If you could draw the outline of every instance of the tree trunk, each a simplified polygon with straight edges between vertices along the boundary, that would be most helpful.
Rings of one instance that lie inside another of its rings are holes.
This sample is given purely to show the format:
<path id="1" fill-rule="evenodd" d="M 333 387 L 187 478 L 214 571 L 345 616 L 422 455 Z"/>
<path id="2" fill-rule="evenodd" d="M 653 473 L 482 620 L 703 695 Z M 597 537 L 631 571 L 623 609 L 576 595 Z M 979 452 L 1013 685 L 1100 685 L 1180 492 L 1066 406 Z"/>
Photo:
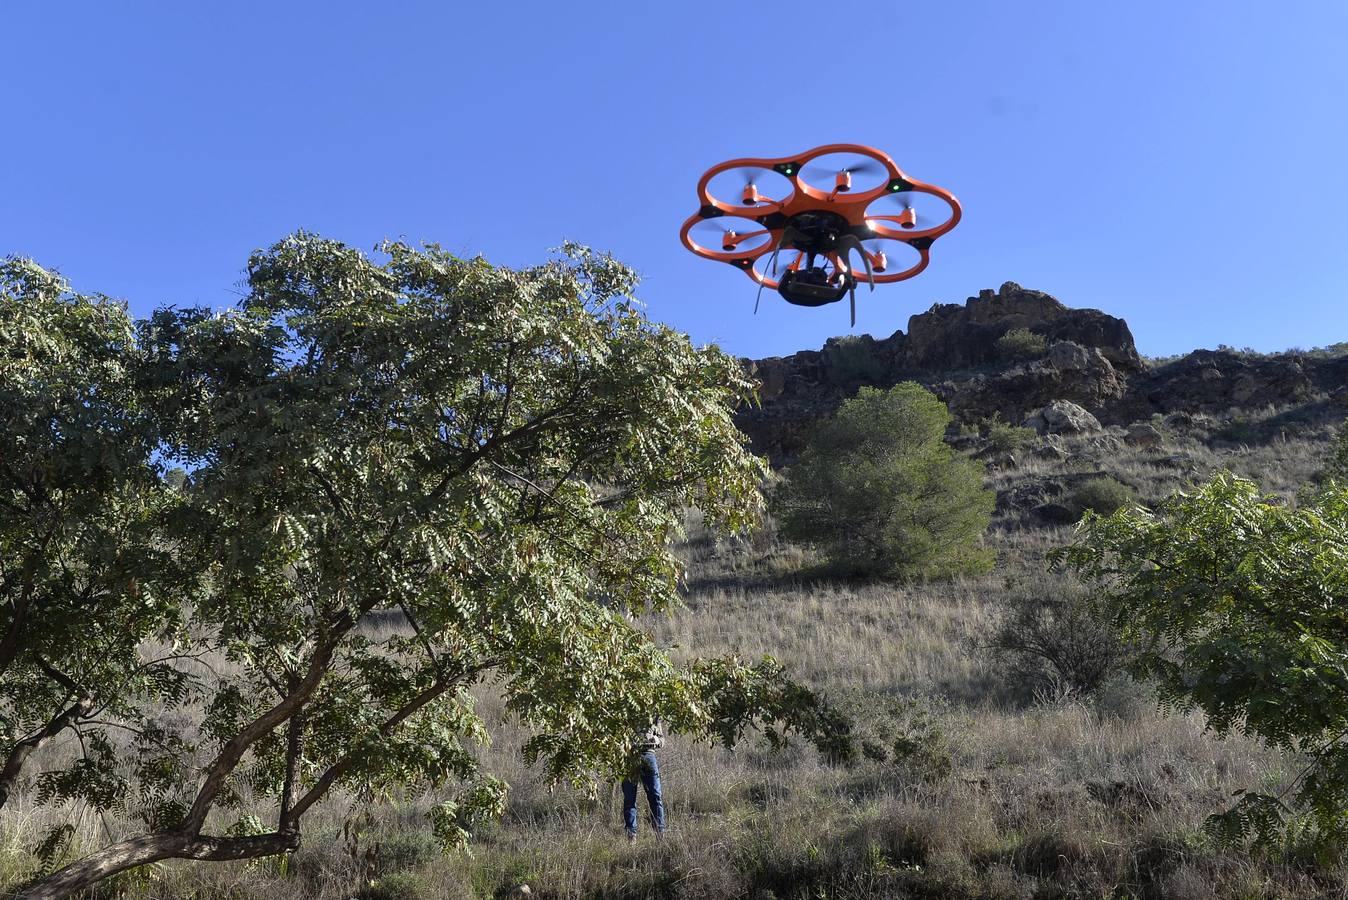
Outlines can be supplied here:
<path id="1" fill-rule="evenodd" d="M 103 880 L 125 870 L 169 858 L 199 859 L 216 861 L 254 858 L 295 851 L 299 848 L 300 840 L 297 832 L 234 837 L 189 836 L 178 831 L 139 836 L 119 842 L 72 863 L 54 873 L 23 888 L 15 896 L 17 900 L 59 900 L 88 889 Z"/>

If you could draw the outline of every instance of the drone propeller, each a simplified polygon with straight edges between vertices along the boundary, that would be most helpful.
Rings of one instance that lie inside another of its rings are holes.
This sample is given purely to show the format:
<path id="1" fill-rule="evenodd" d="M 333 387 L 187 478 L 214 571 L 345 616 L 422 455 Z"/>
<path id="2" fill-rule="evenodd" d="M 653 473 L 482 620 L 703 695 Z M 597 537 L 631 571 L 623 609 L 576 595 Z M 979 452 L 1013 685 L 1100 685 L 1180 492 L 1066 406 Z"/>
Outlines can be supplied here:
<path id="1" fill-rule="evenodd" d="M 932 216 L 931 209 L 933 203 L 926 192 L 912 192 L 887 194 L 883 199 L 892 204 L 900 206 L 904 212 L 908 213 L 908 220 L 899 222 L 900 226 L 907 230 L 918 229 L 925 230 L 949 219 L 949 215 L 944 216 L 939 212 Z M 923 196 L 920 207 L 913 204 L 913 197 L 919 193 Z"/>
<path id="2" fill-rule="evenodd" d="M 751 167 L 747 166 L 735 170 L 740 173 L 744 186 L 755 184 L 760 175 L 766 174 L 770 174 L 769 170 L 757 167 Z"/>
<path id="3" fill-rule="evenodd" d="M 884 272 L 887 267 L 887 258 L 885 253 L 878 241 L 873 241 L 869 244 L 865 245 L 865 248 L 868 253 L 871 265 L 874 272 Z"/>
<path id="4" fill-rule="evenodd" d="M 833 178 L 835 192 L 844 193 L 852 190 L 852 175 L 873 175 L 886 173 L 886 168 L 875 159 L 863 158 L 847 160 L 839 166 L 832 160 L 825 159 L 812 161 L 805 166 L 809 173 L 802 173 L 806 180 L 817 185 L 829 177 Z"/>
<path id="5" fill-rule="evenodd" d="M 768 170 L 755 167 L 745 167 L 739 170 L 743 183 L 743 189 L 741 193 L 741 203 L 745 206 L 756 206 L 759 202 L 763 202 L 765 198 L 758 193 L 757 180 L 760 174 L 769 174 Z"/>
<path id="6" fill-rule="evenodd" d="M 886 171 L 885 167 L 876 160 L 865 157 L 851 160 L 840 166 L 831 164 L 831 161 L 814 160 L 806 164 L 806 168 L 837 173 L 864 174 L 880 174 Z"/>
<path id="7" fill-rule="evenodd" d="M 885 172 L 885 169 L 878 161 L 868 159 L 855 162 L 839 170 L 854 174 L 876 174 Z"/>

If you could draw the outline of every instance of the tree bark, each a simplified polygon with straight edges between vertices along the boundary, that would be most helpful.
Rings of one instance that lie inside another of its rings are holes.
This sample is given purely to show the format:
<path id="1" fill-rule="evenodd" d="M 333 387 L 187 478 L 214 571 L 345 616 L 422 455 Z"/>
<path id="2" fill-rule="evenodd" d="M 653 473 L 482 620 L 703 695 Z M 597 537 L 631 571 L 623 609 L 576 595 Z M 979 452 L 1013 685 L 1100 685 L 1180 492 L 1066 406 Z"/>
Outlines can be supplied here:
<path id="1" fill-rule="evenodd" d="M 135 837 L 111 845 L 74 862 L 22 890 L 17 896 L 26 900 L 58 900 L 85 889 L 121 871 L 169 858 L 219 860 L 251 858 L 298 850 L 300 839 L 298 824 L 299 812 L 288 815 L 292 827 L 261 836 L 229 837 L 202 836 L 200 832 L 219 792 L 246 752 L 255 743 L 298 712 L 321 683 L 345 629 L 338 629 L 317 646 L 305 674 L 286 697 L 248 724 L 224 746 L 208 768 L 193 805 L 179 829 Z"/>
<path id="2" fill-rule="evenodd" d="M 303 711 L 295 714 L 288 723 L 286 771 L 280 799 L 277 828 L 279 832 L 298 832 L 298 817 L 292 815 L 291 811 L 300 786 L 301 767 L 303 748 L 303 732 L 305 719 Z"/>
<path id="3" fill-rule="evenodd" d="M 88 714 L 94 707 L 94 699 L 85 696 L 54 717 L 37 732 L 14 745 L 11 749 L 0 773 L 0 808 L 5 805 L 27 759 L 38 749 L 82 716 Z"/>
<path id="4" fill-rule="evenodd" d="M 139 836 L 115 843 L 21 889 L 16 895 L 16 900 L 60 900 L 87 889 L 105 879 L 128 869 L 170 858 L 195 859 L 217 861 L 254 858 L 294 851 L 299 847 L 299 833 L 275 833 L 236 837 L 192 836 L 180 831 Z"/>
<path id="5" fill-rule="evenodd" d="M 195 835 L 204 826 L 206 818 L 226 780 L 251 746 L 297 712 L 318 687 L 327 671 L 343 632 L 338 632 L 316 647 L 307 671 L 294 690 L 280 702 L 243 728 L 239 734 L 227 742 L 209 768 L 196 798 L 184 821 L 184 830 Z"/>

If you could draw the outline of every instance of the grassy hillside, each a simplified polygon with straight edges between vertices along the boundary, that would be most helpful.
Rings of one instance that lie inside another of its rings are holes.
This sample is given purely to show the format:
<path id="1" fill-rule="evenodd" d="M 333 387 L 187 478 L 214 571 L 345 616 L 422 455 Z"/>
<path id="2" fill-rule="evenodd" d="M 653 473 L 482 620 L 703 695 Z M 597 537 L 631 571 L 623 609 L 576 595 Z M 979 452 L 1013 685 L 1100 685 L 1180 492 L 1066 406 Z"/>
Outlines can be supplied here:
<path id="1" fill-rule="evenodd" d="M 518 761 L 520 739 L 488 691 L 480 699 L 495 721 L 496 763 L 514 787 L 506 820 L 479 833 L 472 856 L 439 857 L 421 815 L 434 798 L 407 794 L 372 805 L 354 797 L 331 802 L 309 829 L 305 847 L 290 861 L 161 865 L 116 885 L 129 896 L 180 897 L 414 898 L 524 895 L 568 897 L 1169 897 L 1344 897 L 1348 868 L 1291 838 L 1279 851 L 1255 854 L 1213 846 L 1199 826 L 1240 787 L 1279 790 L 1294 774 L 1298 762 L 1241 739 L 1216 739 L 1197 716 L 1160 713 L 1143 687 L 1118 677 L 1091 698 L 1038 694 L 987 646 L 1006 609 L 1009 583 L 1031 590 L 1046 579 L 1044 554 L 1071 537 L 1071 527 L 1045 525 L 1022 499 L 1060 488 L 1065 500 L 1082 477 L 1100 472 L 1127 484 L 1146 502 L 1224 466 L 1289 496 L 1315 474 L 1342 412 L 1317 399 L 1304 405 L 1230 417 L 1194 417 L 1159 423 L 1165 444 L 1147 450 L 1102 437 L 1059 442 L 1066 459 L 1044 459 L 1030 445 L 988 476 L 1004 500 L 988 538 L 1000 557 L 994 573 L 947 583 L 898 586 L 840 582 L 817 576 L 809 554 L 766 533 L 740 543 L 715 542 L 692 521 L 682 550 L 690 567 L 685 609 L 649 624 L 659 639 L 690 655 L 774 655 L 795 675 L 854 712 L 861 724 L 908 748 L 902 759 L 833 768 L 802 748 L 775 753 L 751 742 L 731 753 L 674 739 L 661 757 L 671 832 L 661 841 L 645 832 L 634 846 L 622 840 L 616 788 L 592 798 L 547 787 Z M 63 819 L 20 801 L 0 819 L 6 872 L 12 876 L 35 864 L 25 853 L 41 830 Z M 101 840 L 107 824 L 93 815 L 75 814 L 77 840 Z"/>

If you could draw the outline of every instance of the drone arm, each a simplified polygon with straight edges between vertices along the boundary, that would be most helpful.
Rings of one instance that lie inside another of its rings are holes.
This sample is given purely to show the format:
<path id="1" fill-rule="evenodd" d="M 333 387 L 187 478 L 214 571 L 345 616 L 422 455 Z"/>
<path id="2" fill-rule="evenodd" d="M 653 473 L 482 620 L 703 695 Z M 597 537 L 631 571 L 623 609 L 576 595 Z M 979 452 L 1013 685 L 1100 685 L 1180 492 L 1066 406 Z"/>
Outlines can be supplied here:
<path id="1" fill-rule="evenodd" d="M 767 229 L 757 231 L 742 233 L 728 232 L 722 242 L 723 248 L 728 251 L 737 248 L 740 243 L 748 239 L 760 237 L 771 233 Z"/>

